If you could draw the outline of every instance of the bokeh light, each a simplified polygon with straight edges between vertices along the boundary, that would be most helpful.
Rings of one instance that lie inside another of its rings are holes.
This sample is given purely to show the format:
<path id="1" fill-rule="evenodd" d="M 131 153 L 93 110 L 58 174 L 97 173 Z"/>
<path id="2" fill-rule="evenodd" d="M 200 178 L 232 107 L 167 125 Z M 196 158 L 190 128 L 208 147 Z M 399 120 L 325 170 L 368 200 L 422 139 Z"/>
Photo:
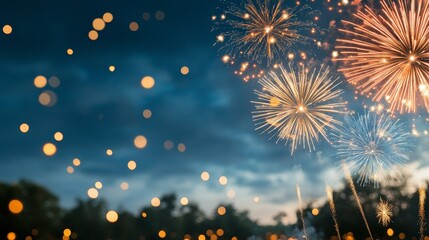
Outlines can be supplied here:
<path id="1" fill-rule="evenodd" d="M 141 83 L 142 87 L 148 89 L 152 88 L 155 84 L 155 81 L 153 77 L 149 76 L 146 76 L 142 78 Z"/>
<path id="2" fill-rule="evenodd" d="M 3 29 L 3 33 L 7 35 L 11 34 L 12 32 L 12 26 L 10 25 L 4 25 L 2 31 Z"/>
<path id="3" fill-rule="evenodd" d="M 56 146 L 52 143 L 46 143 L 43 147 L 43 151 L 46 156 L 53 156 L 56 152 L 57 150 Z"/>
<path id="4" fill-rule="evenodd" d="M 151 199 L 151 205 L 154 207 L 159 207 L 161 202 L 159 198 L 154 197 L 154 198 Z"/>
<path id="5" fill-rule="evenodd" d="M 135 170 L 137 166 L 136 162 L 134 160 L 130 160 L 127 165 L 127 166 L 129 169 L 130 170 Z"/>
<path id="6" fill-rule="evenodd" d="M 106 220 L 109 222 L 113 223 L 117 221 L 118 220 L 118 216 L 117 212 L 116 212 L 112 210 L 111 210 L 107 212 L 106 215 Z"/>
<path id="7" fill-rule="evenodd" d="M 46 86 L 47 82 L 47 80 L 45 76 L 39 75 L 38 77 L 37 75 L 34 79 L 34 83 L 35 87 L 40 88 L 44 88 Z"/>
<path id="8" fill-rule="evenodd" d="M 23 204 L 20 200 L 16 199 L 14 199 L 10 201 L 8 207 L 9 207 L 9 211 L 14 214 L 18 214 L 22 212 L 24 208 Z"/>
<path id="9" fill-rule="evenodd" d="M 219 177 L 219 183 L 222 185 L 226 185 L 228 181 L 228 180 L 226 176 L 223 176 Z"/>
<path id="10" fill-rule="evenodd" d="M 147 109 L 145 109 L 142 114 L 144 118 L 148 119 L 149 118 L 153 115 L 152 114 L 151 110 Z"/>
<path id="11" fill-rule="evenodd" d="M 136 148 L 141 149 L 145 148 L 147 144 L 147 140 L 146 137 L 142 136 L 143 135 L 140 135 L 136 136 L 134 140 L 134 144 Z"/>
<path id="12" fill-rule="evenodd" d="M 105 14 L 104 12 L 102 19 L 103 17 L 104 22 L 109 23 L 113 21 L 113 17 L 112 13 L 108 12 L 106 12 Z"/>
<path id="13" fill-rule="evenodd" d="M 201 179 L 204 181 L 208 181 L 210 177 L 209 173 L 205 171 L 201 173 Z"/>
<path id="14" fill-rule="evenodd" d="M 24 123 L 22 123 L 19 128 L 21 129 L 19 130 L 23 133 L 27 133 L 28 132 L 30 127 L 29 126 L 28 124 Z"/>
<path id="15" fill-rule="evenodd" d="M 63 139 L 63 134 L 60 132 L 56 132 L 54 135 L 54 139 L 57 141 L 62 141 Z"/>
<path id="16" fill-rule="evenodd" d="M 186 75 L 189 73 L 189 68 L 187 66 L 183 66 L 183 68 L 182 66 L 180 70 L 181 74 Z"/>

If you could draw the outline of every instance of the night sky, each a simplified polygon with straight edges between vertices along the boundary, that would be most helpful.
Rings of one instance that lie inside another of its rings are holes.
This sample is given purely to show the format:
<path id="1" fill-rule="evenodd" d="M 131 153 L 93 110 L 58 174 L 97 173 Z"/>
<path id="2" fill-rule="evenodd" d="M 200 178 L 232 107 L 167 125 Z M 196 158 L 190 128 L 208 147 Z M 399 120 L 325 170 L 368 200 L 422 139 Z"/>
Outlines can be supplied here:
<path id="1" fill-rule="evenodd" d="M 332 147 L 324 141 L 317 145 L 317 151 L 300 150 L 291 157 L 289 148 L 269 135 L 256 131 L 252 118 L 254 89 L 261 88 L 254 79 L 246 83 L 236 76 L 232 67 L 224 64 L 221 59 L 222 53 L 217 45 L 211 17 L 219 13 L 225 4 L 215 0 L 99 1 L 5 1 L 0 9 L 0 27 L 11 25 L 13 30 L 10 34 L 0 33 L 0 133 L 0 181 L 12 182 L 25 178 L 45 186 L 59 196 L 64 207 L 71 207 L 77 198 L 88 198 L 87 191 L 97 180 L 104 184 L 98 196 L 107 200 L 111 209 L 124 208 L 135 212 L 153 198 L 172 191 L 198 204 L 211 213 L 219 202 L 233 203 L 240 209 L 249 209 L 252 218 L 268 224 L 278 211 L 289 212 L 285 223 L 296 222 L 295 211 L 297 207 L 296 184 L 300 184 L 304 201 L 324 199 L 325 182 L 337 189 L 341 187 L 343 176 Z M 406 169 L 416 185 L 428 176 L 429 166 L 427 145 L 429 139 L 422 134 L 416 139 L 416 148 Z M 320 28 L 335 28 L 331 21 L 350 17 L 346 6 L 340 15 L 336 9 L 329 13 L 328 8 L 337 4 L 316 3 L 311 6 L 321 12 Z M 113 21 L 105 26 L 95 41 L 89 39 L 88 34 L 93 28 L 92 21 L 107 12 L 113 13 Z M 412 132 L 412 123 L 419 132 L 425 131 L 424 119 L 417 114 L 404 114 L 399 117 Z M 314 62 L 324 62 L 331 53 L 332 47 L 316 57 L 311 45 L 305 47 Z M 39 103 L 39 97 L 45 91 L 58 97 L 51 107 Z M 349 103 L 349 108 L 359 112 L 365 112 L 361 102 L 374 105 L 364 98 Z M 45 143 L 55 143 L 57 154 L 47 157 L 42 150 Z M 44 88 L 36 88 L 34 78 L 40 75 L 52 80 Z M 134 138 L 140 135 L 147 137 L 147 144 L 142 150 L 134 147 Z M 156 80 L 152 89 L 142 88 L 141 81 L 147 75 Z M 353 89 L 344 82 L 346 100 L 353 99 Z M 132 172 L 126 165 L 132 159 L 138 164 Z M 27 133 L 22 133 L 19 126 L 26 122 L 30 128 Z M 200 176 L 206 170 L 210 175 L 209 181 L 203 182 Z M 229 182 L 223 187 L 217 179 L 225 175 Z M 56 141 L 53 137 L 56 132 L 63 133 L 63 141 Z M 142 114 L 145 109 L 150 109 L 152 116 L 146 119 Z M 136 32 L 129 29 L 132 22 L 139 24 Z M 73 166 L 73 158 L 81 159 L 80 166 Z M 183 66 L 189 67 L 189 74 L 180 73 Z M 130 184 L 127 190 L 120 189 L 123 182 Z M 59 79 L 60 85 L 55 87 L 55 77 Z M 109 148 L 114 153 L 110 156 L 105 153 Z M 72 49 L 74 54 L 68 55 L 67 49 Z M 112 73 L 109 66 L 116 67 Z M 172 141 L 173 149 L 168 148 Z"/>

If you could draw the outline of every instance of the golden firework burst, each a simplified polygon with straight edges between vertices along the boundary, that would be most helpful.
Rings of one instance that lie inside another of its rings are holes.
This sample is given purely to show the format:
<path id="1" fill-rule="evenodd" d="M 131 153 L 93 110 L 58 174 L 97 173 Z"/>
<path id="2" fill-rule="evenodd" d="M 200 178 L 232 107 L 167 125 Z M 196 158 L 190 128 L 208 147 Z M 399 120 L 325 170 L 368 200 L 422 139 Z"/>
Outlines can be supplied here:
<path id="1" fill-rule="evenodd" d="M 299 144 L 310 150 L 314 150 L 314 140 L 318 141 L 320 134 L 324 138 L 328 140 L 326 128 L 337 129 L 335 125 L 340 124 L 340 122 L 334 118 L 333 114 L 338 113 L 342 113 L 346 103 L 338 100 L 343 90 L 335 89 L 339 83 L 329 75 L 329 68 L 321 67 L 310 72 L 303 66 L 296 72 L 290 64 L 288 70 L 280 66 L 278 71 L 271 71 L 268 75 L 263 77 L 258 81 L 262 87 L 262 91 L 254 91 L 258 96 L 259 101 L 254 101 L 256 109 L 253 113 L 256 124 L 256 130 L 265 129 L 262 131 L 270 133 L 275 132 L 278 138 L 286 140 L 286 143 L 291 142 L 291 155 Z"/>
<path id="2" fill-rule="evenodd" d="M 393 215 L 393 206 L 381 199 L 377 206 L 376 213 L 379 223 L 380 223 L 384 226 L 386 226 L 391 222 L 391 218 Z"/>
<path id="3" fill-rule="evenodd" d="M 388 0 L 380 0 L 382 12 L 376 12 L 367 6 L 363 10 L 359 11 L 354 15 L 360 23 L 343 21 L 344 25 L 351 28 L 339 30 L 347 35 L 347 38 L 339 39 L 336 47 L 340 52 L 340 56 L 334 60 L 345 62 L 344 66 L 340 69 L 351 84 L 355 85 L 361 93 L 370 96 L 378 102 L 384 99 L 390 104 L 390 111 L 409 112 L 416 112 L 418 105 L 424 105 L 429 112 L 429 37 L 429 0 L 399 0 L 395 2 Z"/>

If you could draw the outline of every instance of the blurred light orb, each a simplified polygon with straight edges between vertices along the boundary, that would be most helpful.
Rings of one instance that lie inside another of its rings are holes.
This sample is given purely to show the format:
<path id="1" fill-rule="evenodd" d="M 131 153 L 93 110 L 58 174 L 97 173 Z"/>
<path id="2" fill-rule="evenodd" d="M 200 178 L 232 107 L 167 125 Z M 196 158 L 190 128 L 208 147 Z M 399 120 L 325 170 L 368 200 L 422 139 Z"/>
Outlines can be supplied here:
<path id="1" fill-rule="evenodd" d="M 109 23 L 113 21 L 113 17 L 112 13 L 108 12 L 107 12 L 103 14 L 103 18 L 102 16 L 104 22 Z"/>
<path id="2" fill-rule="evenodd" d="M 120 188 L 125 191 L 126 190 L 128 190 L 129 186 L 130 185 L 126 182 L 122 182 L 120 185 Z"/>
<path id="3" fill-rule="evenodd" d="M 129 29 L 134 32 L 137 31 L 138 31 L 139 27 L 138 23 L 136 22 L 131 22 L 129 25 Z"/>
<path id="4" fill-rule="evenodd" d="M 180 201 L 181 205 L 186 206 L 189 202 L 188 198 L 186 197 L 182 197 Z"/>
<path id="5" fill-rule="evenodd" d="M 107 155 L 109 156 L 113 155 L 113 151 L 111 149 L 107 149 L 106 152 Z"/>
<path id="6" fill-rule="evenodd" d="M 180 69 L 181 74 L 186 75 L 189 73 L 189 68 L 186 66 L 181 67 L 181 71 Z"/>
<path id="7" fill-rule="evenodd" d="M 142 78 L 141 83 L 142 87 L 146 89 L 150 89 L 155 85 L 155 81 L 153 77 L 149 76 L 146 76 Z"/>
<path id="8" fill-rule="evenodd" d="M 127 165 L 130 171 L 131 170 L 135 170 L 137 166 L 136 162 L 134 160 L 130 160 Z"/>
<path id="9" fill-rule="evenodd" d="M 45 90 L 47 91 L 44 91 L 40 94 L 38 99 L 40 104 L 47 107 L 51 107 L 55 105 L 57 102 L 57 95 L 53 92 L 49 90 Z"/>
<path id="10" fill-rule="evenodd" d="M 12 26 L 10 25 L 4 25 L 2 31 L 3 29 L 3 33 L 7 35 L 11 34 L 12 32 Z"/>
<path id="11" fill-rule="evenodd" d="M 20 131 L 23 133 L 27 133 L 29 130 L 29 125 L 26 123 L 22 123 L 20 126 Z"/>
<path id="12" fill-rule="evenodd" d="M 93 20 L 92 25 L 95 30 L 100 31 L 104 29 L 105 27 L 105 22 L 104 20 L 100 18 L 97 18 Z"/>
<path id="13" fill-rule="evenodd" d="M 95 186 L 97 189 L 101 189 L 103 186 L 104 185 L 100 182 L 98 180 L 95 184 Z"/>
<path id="14" fill-rule="evenodd" d="M 56 152 L 57 150 L 56 146 L 52 143 L 46 143 L 43 147 L 43 151 L 46 156 L 53 156 Z"/>
<path id="15" fill-rule="evenodd" d="M 201 179 L 204 181 L 208 181 L 210 177 L 209 173 L 205 171 L 201 173 Z"/>
<path id="16" fill-rule="evenodd" d="M 93 41 L 97 40 L 99 36 L 98 32 L 95 30 L 91 30 L 88 34 L 89 39 Z"/>
<path id="17" fill-rule="evenodd" d="M 60 79 L 59 78 L 55 76 L 51 76 L 48 81 L 48 83 L 52 88 L 56 88 L 59 87 L 60 83 Z"/>
<path id="18" fill-rule="evenodd" d="M 134 144 L 136 148 L 141 149 L 145 148 L 147 144 L 147 140 L 146 137 L 142 136 L 143 135 L 140 135 L 136 136 L 134 140 Z"/>
<path id="19" fill-rule="evenodd" d="M 116 212 L 112 210 L 110 212 L 109 210 L 106 214 L 106 217 L 107 221 L 111 222 L 112 223 L 116 222 L 118 220 L 118 216 L 117 212 Z"/>
<path id="20" fill-rule="evenodd" d="M 226 214 L 226 208 L 224 206 L 220 206 L 219 208 L 218 206 L 217 213 L 222 216 Z"/>
<path id="21" fill-rule="evenodd" d="M 9 211 L 14 214 L 18 214 L 22 212 L 24 207 L 22 202 L 21 201 L 17 199 L 14 199 L 10 201 L 8 207 L 9 207 Z"/>
<path id="22" fill-rule="evenodd" d="M 227 177 L 223 176 L 222 175 L 219 179 L 219 183 L 222 185 L 227 185 L 228 180 Z"/>
<path id="23" fill-rule="evenodd" d="M 174 143 L 170 140 L 168 140 L 164 142 L 164 147 L 166 150 L 170 150 L 174 148 Z"/>
<path id="24" fill-rule="evenodd" d="M 147 109 L 145 109 L 142 114 L 144 118 L 149 119 L 152 115 L 152 114 L 151 110 Z"/>
<path id="25" fill-rule="evenodd" d="M 164 230 L 160 230 L 158 233 L 158 236 L 162 239 L 166 237 L 166 232 Z"/>
<path id="26" fill-rule="evenodd" d="M 63 134 L 60 132 L 56 132 L 54 135 L 54 139 L 57 141 L 62 141 L 63 139 Z"/>
<path id="27" fill-rule="evenodd" d="M 34 83 L 35 87 L 40 88 L 44 88 L 46 86 L 47 82 L 47 80 L 45 76 L 39 75 L 38 77 L 37 75 L 34 79 Z"/>
<path id="28" fill-rule="evenodd" d="M 7 239 L 10 240 L 15 240 L 16 238 L 16 234 L 13 232 L 9 232 L 7 235 Z"/>
<path id="29" fill-rule="evenodd" d="M 160 199 L 155 197 L 153 199 L 152 197 L 151 204 L 153 207 L 159 207 L 161 203 Z"/>
<path id="30" fill-rule="evenodd" d="M 74 158 L 72 162 L 74 166 L 79 166 L 81 163 L 80 159 L 76 158 Z"/>
<path id="31" fill-rule="evenodd" d="M 73 49 L 69 48 L 70 49 L 66 49 L 68 50 L 66 51 L 68 55 L 73 55 L 74 52 Z"/>

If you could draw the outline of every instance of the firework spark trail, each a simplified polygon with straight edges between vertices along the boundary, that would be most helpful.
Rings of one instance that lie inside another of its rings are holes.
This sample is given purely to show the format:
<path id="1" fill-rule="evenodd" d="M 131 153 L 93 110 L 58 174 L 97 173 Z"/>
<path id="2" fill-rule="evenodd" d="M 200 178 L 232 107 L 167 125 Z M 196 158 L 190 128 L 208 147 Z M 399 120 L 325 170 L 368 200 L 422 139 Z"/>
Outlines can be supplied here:
<path id="1" fill-rule="evenodd" d="M 425 190 L 423 188 L 419 188 L 418 193 L 419 191 L 419 216 L 420 230 L 419 228 L 420 236 L 420 240 L 422 240 L 426 237 L 424 237 L 425 217 L 425 210 L 424 206 L 425 202 L 426 194 Z"/>
<path id="2" fill-rule="evenodd" d="M 362 206 L 358 195 L 349 170 L 346 164 L 343 162 L 342 166 L 345 174 L 346 179 L 354 196 L 361 214 L 366 226 L 366 227 L 371 239 L 373 240 L 373 237 L 368 223 Z"/>
<path id="3" fill-rule="evenodd" d="M 339 229 L 339 224 L 338 224 L 336 212 L 335 205 L 333 198 L 333 191 L 331 187 L 327 185 L 326 186 L 326 193 L 327 195 L 330 208 L 332 217 L 334 222 L 334 226 L 337 233 L 338 239 L 339 240 L 341 240 L 341 237 Z"/>
<path id="4" fill-rule="evenodd" d="M 374 91 L 373 100 L 378 102 L 385 99 L 389 102 L 391 111 L 408 112 L 415 112 L 418 105 L 424 105 L 429 112 L 429 37 L 429 0 L 401 0 L 395 1 L 381 0 L 382 11 L 377 12 L 367 6 L 354 15 L 360 23 L 342 21 L 350 29 L 339 29 L 349 37 L 337 40 L 338 44 L 336 48 L 340 51 L 340 57 L 336 59 L 347 64 L 340 69 L 351 84 L 356 85 L 357 89 L 369 97 Z"/>
<path id="5" fill-rule="evenodd" d="M 297 183 L 296 188 L 296 189 L 299 205 L 299 209 L 301 217 L 301 219 L 303 226 L 304 237 L 305 239 L 309 239 L 307 235 L 305 224 L 303 208 L 301 193 L 301 191 L 299 186 Z"/>
<path id="6" fill-rule="evenodd" d="M 263 129 L 263 132 L 276 133 L 278 140 L 282 139 L 286 140 L 286 145 L 290 140 L 291 144 L 291 154 L 292 156 L 298 145 L 302 145 L 310 150 L 314 150 L 314 141 L 318 141 L 320 135 L 328 141 L 326 129 L 337 129 L 336 125 L 342 124 L 334 118 L 333 114 L 342 113 L 346 103 L 338 100 L 343 91 L 339 89 L 335 89 L 338 84 L 329 74 L 329 68 L 322 67 L 307 72 L 304 66 L 300 66 L 297 72 L 290 64 L 288 70 L 280 66 L 280 71 L 273 71 L 259 80 L 259 82 L 262 87 L 262 91 L 254 91 L 258 96 L 259 101 L 253 101 L 256 108 L 253 118 L 256 123 L 256 130 Z"/>

